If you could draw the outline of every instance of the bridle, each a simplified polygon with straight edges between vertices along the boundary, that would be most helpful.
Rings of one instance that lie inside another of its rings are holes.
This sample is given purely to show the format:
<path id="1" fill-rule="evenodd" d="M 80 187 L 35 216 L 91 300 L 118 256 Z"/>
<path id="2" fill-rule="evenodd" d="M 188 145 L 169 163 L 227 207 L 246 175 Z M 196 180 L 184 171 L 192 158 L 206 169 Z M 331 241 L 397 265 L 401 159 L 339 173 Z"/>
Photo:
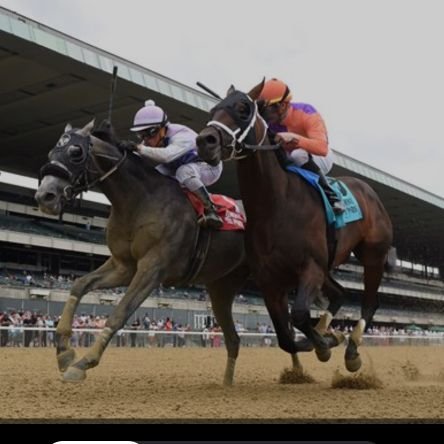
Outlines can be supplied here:
<path id="1" fill-rule="evenodd" d="M 63 134 L 55 148 L 51 150 L 48 157 L 56 157 L 57 159 L 51 160 L 42 167 L 39 174 L 39 184 L 46 175 L 52 175 L 70 182 L 63 190 L 64 197 L 67 201 L 71 201 L 79 194 L 93 188 L 117 171 L 127 158 L 127 150 L 123 150 L 121 159 L 101 153 L 92 154 L 91 148 L 93 145 L 90 134 L 85 136 L 78 133 L 73 129 Z M 91 174 L 100 174 L 95 158 L 95 156 L 108 158 L 117 162 L 106 172 L 90 181 Z M 69 156 L 70 149 L 80 148 L 81 151 L 75 150 L 76 156 Z M 96 168 L 91 168 L 94 163 Z"/>
<path id="2" fill-rule="evenodd" d="M 249 155 L 248 150 L 253 153 L 257 150 L 275 150 L 280 148 L 280 144 L 272 145 L 263 145 L 268 133 L 268 126 L 265 120 L 263 119 L 258 110 L 257 102 L 253 100 L 246 94 L 239 91 L 235 91 L 223 100 L 210 111 L 213 116 L 217 110 L 223 110 L 229 114 L 236 124 L 238 128 L 233 129 L 222 123 L 216 120 L 211 120 L 207 123 L 207 127 L 213 127 L 218 133 L 221 141 L 224 141 L 226 135 L 230 136 L 230 141 L 222 145 L 222 148 L 230 150 L 229 157 L 224 161 L 243 159 Z M 234 106 L 240 99 L 249 105 L 249 115 L 247 119 L 241 118 Z M 259 141 L 257 142 L 255 126 L 258 121 L 262 122 L 263 133 Z"/>

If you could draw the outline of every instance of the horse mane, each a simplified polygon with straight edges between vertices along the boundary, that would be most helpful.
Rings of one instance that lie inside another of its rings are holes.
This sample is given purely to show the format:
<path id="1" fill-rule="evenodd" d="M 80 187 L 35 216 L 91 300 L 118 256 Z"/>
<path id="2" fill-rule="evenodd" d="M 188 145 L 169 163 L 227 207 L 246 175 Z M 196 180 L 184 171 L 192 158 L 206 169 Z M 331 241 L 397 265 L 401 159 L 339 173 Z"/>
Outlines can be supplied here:
<path id="1" fill-rule="evenodd" d="M 118 137 L 111 123 L 108 119 L 104 119 L 91 133 L 93 136 L 101 140 L 117 147 L 118 147 L 121 141 Z"/>
<path id="2" fill-rule="evenodd" d="M 274 155 L 275 154 L 279 164 L 284 171 L 286 171 L 286 167 L 290 164 L 292 163 L 287 157 L 286 153 L 285 155 L 285 150 L 281 147 L 275 150 L 274 151 Z M 276 133 L 269 128 L 267 130 L 267 135 L 271 143 L 276 143 L 275 141 Z"/>
<path id="3" fill-rule="evenodd" d="M 155 169 L 156 164 L 152 162 L 148 159 L 134 153 L 129 147 L 132 142 L 125 140 L 119 138 L 112 125 L 108 119 L 104 119 L 91 133 L 91 135 L 106 143 L 107 143 L 115 147 L 122 152 L 126 150 L 129 167 L 131 172 L 131 176 L 140 180 L 143 182 L 147 180 L 147 175 L 154 174 L 166 179 L 170 179 L 172 182 L 176 182 L 173 179 L 163 175 Z"/>

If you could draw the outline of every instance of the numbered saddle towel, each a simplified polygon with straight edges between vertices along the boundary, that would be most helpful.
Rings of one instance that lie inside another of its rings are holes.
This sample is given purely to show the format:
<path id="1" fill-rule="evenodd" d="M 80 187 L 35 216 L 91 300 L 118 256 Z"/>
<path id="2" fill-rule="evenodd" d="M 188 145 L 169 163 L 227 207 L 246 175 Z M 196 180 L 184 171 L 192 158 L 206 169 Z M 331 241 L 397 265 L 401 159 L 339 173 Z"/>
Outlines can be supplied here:
<path id="1" fill-rule="evenodd" d="M 211 194 L 211 199 L 216 207 L 218 215 L 222 218 L 223 224 L 220 230 L 225 231 L 234 231 L 245 230 L 246 218 L 241 209 L 234 199 L 232 199 L 223 195 L 215 194 Z M 191 192 L 187 190 L 184 190 L 187 196 L 199 217 L 204 214 L 204 207 L 202 201 Z"/>
<path id="2" fill-rule="evenodd" d="M 334 224 L 335 228 L 340 228 L 349 223 L 354 222 L 363 218 L 362 212 L 356 198 L 345 183 L 335 178 L 327 177 L 327 179 L 339 198 L 342 200 L 346 208 L 345 212 L 339 215 L 335 214 L 322 188 L 318 183 L 319 175 L 294 165 L 290 165 L 285 168 L 291 172 L 299 175 L 311 185 L 316 188 L 321 195 L 323 201 L 328 224 Z"/>

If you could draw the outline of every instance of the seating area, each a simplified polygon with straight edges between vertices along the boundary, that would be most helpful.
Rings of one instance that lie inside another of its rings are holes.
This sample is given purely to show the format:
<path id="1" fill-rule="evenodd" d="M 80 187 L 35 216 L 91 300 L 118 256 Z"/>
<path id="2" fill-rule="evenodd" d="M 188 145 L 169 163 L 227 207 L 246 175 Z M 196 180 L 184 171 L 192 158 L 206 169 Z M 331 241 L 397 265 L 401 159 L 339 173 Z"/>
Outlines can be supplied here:
<path id="1" fill-rule="evenodd" d="M 20 232 L 53 237 L 73 240 L 77 241 L 101 244 L 105 244 L 105 232 L 102 230 L 91 228 L 89 229 L 64 223 L 62 224 L 38 218 L 32 218 L 13 215 L 8 215 L 0 214 L 0 229 Z"/>
<path id="2" fill-rule="evenodd" d="M 403 289 L 410 291 L 424 292 L 438 295 L 442 295 L 444 301 L 444 288 L 437 285 L 432 285 L 428 282 L 421 283 L 417 282 L 411 282 L 399 277 L 399 275 L 395 277 L 388 274 L 385 274 L 381 283 L 386 287 L 391 287 L 396 290 Z M 357 272 L 340 268 L 333 271 L 333 275 L 338 279 L 355 282 L 362 282 L 362 272 Z"/>

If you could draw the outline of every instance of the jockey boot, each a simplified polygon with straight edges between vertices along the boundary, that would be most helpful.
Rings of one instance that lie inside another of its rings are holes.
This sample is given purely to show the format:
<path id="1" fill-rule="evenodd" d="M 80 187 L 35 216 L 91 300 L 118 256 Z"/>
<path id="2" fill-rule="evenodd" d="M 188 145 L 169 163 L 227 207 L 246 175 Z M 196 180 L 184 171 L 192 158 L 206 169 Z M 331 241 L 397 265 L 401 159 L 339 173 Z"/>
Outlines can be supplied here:
<path id="1" fill-rule="evenodd" d="M 204 215 L 198 219 L 198 223 L 203 226 L 211 228 L 218 229 L 222 227 L 223 223 L 222 219 L 218 215 L 215 206 L 211 200 L 210 196 L 204 185 L 202 187 L 192 192 L 203 202 L 204 208 Z"/>
<path id="2" fill-rule="evenodd" d="M 330 203 L 335 214 L 339 215 L 345 211 L 345 207 L 343 201 L 338 197 L 336 193 L 328 182 L 325 176 L 322 172 L 319 167 L 314 161 L 311 155 L 309 161 L 302 165 L 302 168 L 313 172 L 319 175 L 319 184 L 325 193 Z"/>

